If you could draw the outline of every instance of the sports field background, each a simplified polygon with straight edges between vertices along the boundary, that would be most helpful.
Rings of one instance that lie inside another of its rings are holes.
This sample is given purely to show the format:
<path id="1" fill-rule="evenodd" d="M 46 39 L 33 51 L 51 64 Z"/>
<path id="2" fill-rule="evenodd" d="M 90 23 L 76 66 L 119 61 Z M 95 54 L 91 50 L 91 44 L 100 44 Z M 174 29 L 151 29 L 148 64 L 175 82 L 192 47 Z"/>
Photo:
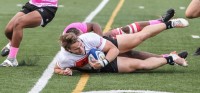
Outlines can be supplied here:
<path id="1" fill-rule="evenodd" d="M 89 74 L 89 79 L 82 92 L 90 91 L 117 90 L 144 90 L 159 91 L 181 93 L 200 93 L 200 67 L 200 56 L 192 56 L 197 47 L 200 47 L 200 39 L 193 39 L 190 35 L 200 35 L 200 20 L 198 17 L 197 19 L 189 20 L 190 26 L 183 29 L 172 29 L 165 31 L 154 37 L 146 41 L 135 49 L 141 51 L 146 51 L 159 54 L 168 53 L 175 50 L 178 52 L 186 50 L 190 53 L 187 59 L 190 66 L 186 68 L 178 66 L 172 66 L 166 65 L 161 68 L 147 72 L 131 73 L 93 73 Z M 62 32 L 66 25 L 70 24 L 72 22 L 83 21 L 99 4 L 102 0 L 60 0 L 59 3 L 60 6 L 57 12 L 56 16 L 52 22 L 48 24 L 45 28 L 39 27 L 32 29 L 24 29 L 24 35 L 17 58 L 20 64 L 20 67 L 10 68 L 0 68 L 0 93 L 26 93 L 31 90 L 55 55 L 60 48 L 58 41 L 59 36 Z M 181 7 L 185 7 L 189 4 L 190 0 L 161 0 L 151 0 L 125 0 L 120 10 L 117 14 L 111 27 L 112 28 L 123 26 L 138 21 L 144 21 L 158 18 L 169 8 L 173 8 L 177 11 L 174 18 L 182 17 L 184 18 L 185 9 L 179 9 Z M 82 73 L 76 72 L 71 76 L 63 76 L 54 74 L 45 87 L 41 92 L 44 93 L 71 93 L 75 88 L 81 77 Z M 0 31 L 1 29 L 0 38 L 0 48 L 4 47 L 8 42 L 4 34 L 4 29 L 9 20 L 13 17 L 13 15 L 21 9 L 20 4 L 25 4 L 28 0 L 2 0 L 0 8 Z M 120 0 L 110 0 L 100 13 L 91 21 L 94 22 L 98 22 L 102 27 L 103 30 Z M 5 58 L 0 56 L 0 62 L 4 62 Z M 144 9 L 140 9 L 139 6 L 144 6 Z"/>

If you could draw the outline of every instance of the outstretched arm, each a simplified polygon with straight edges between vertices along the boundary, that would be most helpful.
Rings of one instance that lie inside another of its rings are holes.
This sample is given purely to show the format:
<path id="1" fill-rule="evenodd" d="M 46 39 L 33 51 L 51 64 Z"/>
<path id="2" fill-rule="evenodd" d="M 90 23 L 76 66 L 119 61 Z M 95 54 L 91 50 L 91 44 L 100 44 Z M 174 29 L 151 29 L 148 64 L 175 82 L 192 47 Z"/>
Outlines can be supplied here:
<path id="1" fill-rule="evenodd" d="M 100 25 L 97 23 L 86 23 L 87 25 L 87 31 L 90 32 L 92 31 L 97 34 L 101 36 L 103 36 L 102 30 Z"/>

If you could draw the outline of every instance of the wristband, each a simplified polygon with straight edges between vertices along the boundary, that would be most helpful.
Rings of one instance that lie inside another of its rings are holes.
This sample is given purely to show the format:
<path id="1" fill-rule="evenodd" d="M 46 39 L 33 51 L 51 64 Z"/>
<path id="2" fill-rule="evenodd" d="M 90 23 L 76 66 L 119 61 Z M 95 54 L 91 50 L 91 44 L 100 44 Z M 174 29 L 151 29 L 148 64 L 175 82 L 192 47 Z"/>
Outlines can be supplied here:
<path id="1" fill-rule="evenodd" d="M 110 62 L 106 59 L 103 60 L 98 63 L 100 63 L 102 67 L 104 67 Z"/>

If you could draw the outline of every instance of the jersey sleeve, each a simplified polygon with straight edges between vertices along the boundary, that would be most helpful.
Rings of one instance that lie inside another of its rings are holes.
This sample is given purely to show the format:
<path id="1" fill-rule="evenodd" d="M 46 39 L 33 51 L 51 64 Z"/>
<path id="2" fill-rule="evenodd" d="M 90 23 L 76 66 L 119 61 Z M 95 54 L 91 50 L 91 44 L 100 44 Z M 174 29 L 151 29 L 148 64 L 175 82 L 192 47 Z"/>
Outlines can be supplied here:
<path id="1" fill-rule="evenodd" d="M 87 24 L 85 23 L 80 22 L 77 22 L 73 23 L 69 25 L 64 29 L 63 34 L 67 32 L 67 30 L 71 28 L 75 28 L 81 31 L 83 32 L 81 33 L 87 33 Z"/>

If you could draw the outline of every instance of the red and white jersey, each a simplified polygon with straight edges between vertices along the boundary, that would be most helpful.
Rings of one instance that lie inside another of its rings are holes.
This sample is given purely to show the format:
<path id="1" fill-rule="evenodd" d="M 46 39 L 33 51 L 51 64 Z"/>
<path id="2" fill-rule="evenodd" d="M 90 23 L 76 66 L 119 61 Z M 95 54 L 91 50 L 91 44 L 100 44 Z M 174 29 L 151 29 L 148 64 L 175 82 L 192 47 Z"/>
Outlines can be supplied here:
<path id="1" fill-rule="evenodd" d="M 57 7 L 58 5 L 58 0 L 30 0 L 29 3 L 38 7 L 43 7 L 48 6 Z"/>
<path id="2" fill-rule="evenodd" d="M 89 53 L 90 49 L 94 48 L 100 50 L 102 50 L 104 47 L 106 43 L 106 39 L 105 39 L 102 37 L 94 33 L 86 33 L 81 35 L 78 37 L 82 40 L 83 44 L 85 47 L 86 54 L 84 55 L 79 55 L 68 52 L 63 48 L 61 48 L 61 49 L 57 54 L 54 60 L 56 61 L 58 66 L 62 69 L 74 67 L 82 69 L 87 70 L 91 69 L 91 67 L 88 63 L 88 56 L 87 54 Z"/>
<path id="3" fill-rule="evenodd" d="M 87 24 L 85 23 L 79 22 L 75 22 L 70 24 L 64 29 L 63 34 L 67 32 L 67 30 L 71 28 L 75 28 L 79 30 L 80 31 L 82 31 L 82 33 L 87 33 Z"/>

